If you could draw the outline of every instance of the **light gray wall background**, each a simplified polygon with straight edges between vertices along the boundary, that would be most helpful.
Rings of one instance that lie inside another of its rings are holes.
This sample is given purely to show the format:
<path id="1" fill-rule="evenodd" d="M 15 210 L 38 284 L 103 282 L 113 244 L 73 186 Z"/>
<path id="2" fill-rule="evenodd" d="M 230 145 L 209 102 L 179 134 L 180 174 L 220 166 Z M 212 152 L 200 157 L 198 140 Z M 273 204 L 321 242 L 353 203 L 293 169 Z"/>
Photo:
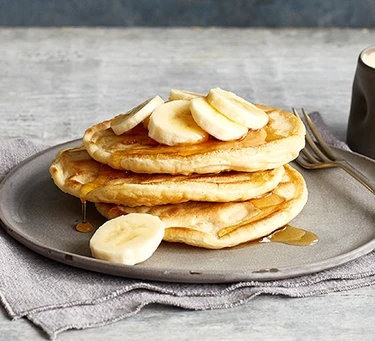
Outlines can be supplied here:
<path id="1" fill-rule="evenodd" d="M 229 0 L 0 0 L 0 26 L 149 26 L 182 26 L 267 27 L 375 27 L 375 0 Z"/>

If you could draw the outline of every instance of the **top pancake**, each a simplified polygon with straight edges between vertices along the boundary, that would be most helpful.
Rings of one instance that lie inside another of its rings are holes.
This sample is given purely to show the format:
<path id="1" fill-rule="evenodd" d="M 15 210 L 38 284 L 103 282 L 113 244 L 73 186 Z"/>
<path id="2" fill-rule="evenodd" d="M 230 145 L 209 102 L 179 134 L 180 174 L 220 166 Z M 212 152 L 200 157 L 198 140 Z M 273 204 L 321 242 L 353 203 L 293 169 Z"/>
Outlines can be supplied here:
<path id="1" fill-rule="evenodd" d="M 83 139 L 83 143 L 90 156 L 96 160 L 113 168 L 121 170 L 127 170 L 138 173 L 148 173 L 186 174 L 197 173 L 204 174 L 235 170 L 235 171 L 250 172 L 277 168 L 291 161 L 298 156 L 299 151 L 304 147 L 305 139 L 305 129 L 302 121 L 291 113 L 261 105 L 256 105 L 268 114 L 269 120 L 265 127 L 257 131 L 250 131 L 244 139 L 234 141 L 224 142 L 211 138 L 209 141 L 191 145 L 187 144 L 175 146 L 162 145 L 148 137 L 147 130 L 140 125 L 128 132 L 121 135 L 115 135 L 110 126 L 110 120 L 99 123 L 86 130 Z"/>

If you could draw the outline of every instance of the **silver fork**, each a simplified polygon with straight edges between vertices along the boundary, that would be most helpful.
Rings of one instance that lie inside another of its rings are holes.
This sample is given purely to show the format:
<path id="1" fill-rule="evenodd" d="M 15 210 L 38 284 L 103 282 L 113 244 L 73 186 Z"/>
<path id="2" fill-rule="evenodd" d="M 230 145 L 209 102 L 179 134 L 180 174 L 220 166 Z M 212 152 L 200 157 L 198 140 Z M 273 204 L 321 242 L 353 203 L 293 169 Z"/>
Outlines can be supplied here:
<path id="1" fill-rule="evenodd" d="M 344 159 L 336 156 L 334 152 L 323 139 L 318 130 L 303 108 L 301 109 L 306 122 L 312 133 L 313 137 L 310 134 L 307 129 L 306 136 L 306 146 L 304 147 L 295 161 L 302 167 L 306 169 L 320 169 L 325 168 L 338 167 L 344 170 L 368 189 L 371 193 L 375 195 L 375 185 L 365 176 Z M 294 115 L 300 117 L 300 116 L 295 108 L 292 108 Z M 313 138 L 314 136 L 318 143 L 315 143 Z"/>

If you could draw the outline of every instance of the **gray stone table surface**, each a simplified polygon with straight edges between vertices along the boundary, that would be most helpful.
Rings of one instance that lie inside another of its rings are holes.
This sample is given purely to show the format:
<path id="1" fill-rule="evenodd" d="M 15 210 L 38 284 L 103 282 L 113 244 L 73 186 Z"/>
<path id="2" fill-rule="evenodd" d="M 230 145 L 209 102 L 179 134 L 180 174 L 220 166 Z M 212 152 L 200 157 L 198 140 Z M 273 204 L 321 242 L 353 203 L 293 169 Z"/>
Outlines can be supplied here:
<path id="1" fill-rule="evenodd" d="M 214 86 L 233 91 L 249 100 L 289 110 L 292 106 L 305 108 L 309 111 L 319 111 L 334 134 L 344 140 L 350 103 L 351 89 L 358 54 L 364 48 L 375 43 L 375 30 L 361 29 L 267 29 L 171 28 L 167 29 L 135 28 L 117 29 L 89 28 L 1 28 L 0 36 L 0 138 L 25 138 L 48 146 L 81 137 L 87 127 L 129 109 L 154 94 L 167 98 L 170 87 L 181 88 L 204 93 Z M 265 296 L 256 298 L 245 305 L 232 309 L 195 312 L 160 306 L 150 306 L 137 315 L 105 327 L 80 331 L 69 331 L 61 334 L 58 340 L 166 340 L 375 340 L 375 286 L 360 289 L 301 299 Z M 10 321 L 4 311 L 0 310 L 0 340 L 44 340 L 45 335 L 25 320 Z"/>

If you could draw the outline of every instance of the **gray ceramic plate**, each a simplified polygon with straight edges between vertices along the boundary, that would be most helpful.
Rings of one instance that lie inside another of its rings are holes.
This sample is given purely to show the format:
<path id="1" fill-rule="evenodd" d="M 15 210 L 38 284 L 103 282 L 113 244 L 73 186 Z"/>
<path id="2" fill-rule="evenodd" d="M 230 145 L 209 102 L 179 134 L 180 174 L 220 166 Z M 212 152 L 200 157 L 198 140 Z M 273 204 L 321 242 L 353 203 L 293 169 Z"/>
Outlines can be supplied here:
<path id="1" fill-rule="evenodd" d="M 50 177 L 48 167 L 59 149 L 77 145 L 80 141 L 73 141 L 66 144 L 53 147 L 27 160 L 11 172 L 2 183 L 0 190 L 0 217 L 7 232 L 21 243 L 44 256 L 69 265 L 99 272 L 132 278 L 166 281 L 204 283 L 213 283 L 249 280 L 270 280 L 302 275 L 320 271 L 342 264 L 372 251 L 375 247 L 375 201 L 372 195 L 342 170 L 334 169 L 311 171 L 300 170 L 305 178 L 309 191 L 309 200 L 301 214 L 290 225 L 314 232 L 319 238 L 319 242 L 312 246 L 293 246 L 275 243 L 263 244 L 229 250 L 206 250 L 178 244 L 163 243 L 151 258 L 144 263 L 134 266 L 119 265 L 91 258 L 88 244 L 91 234 L 76 232 L 74 227 L 81 217 L 80 200 L 61 192 L 54 184 Z M 353 153 L 342 151 L 337 151 L 371 179 L 375 181 L 375 162 Z M 105 221 L 96 211 L 94 207 L 89 205 L 88 218 L 94 225 L 98 226 Z"/>

